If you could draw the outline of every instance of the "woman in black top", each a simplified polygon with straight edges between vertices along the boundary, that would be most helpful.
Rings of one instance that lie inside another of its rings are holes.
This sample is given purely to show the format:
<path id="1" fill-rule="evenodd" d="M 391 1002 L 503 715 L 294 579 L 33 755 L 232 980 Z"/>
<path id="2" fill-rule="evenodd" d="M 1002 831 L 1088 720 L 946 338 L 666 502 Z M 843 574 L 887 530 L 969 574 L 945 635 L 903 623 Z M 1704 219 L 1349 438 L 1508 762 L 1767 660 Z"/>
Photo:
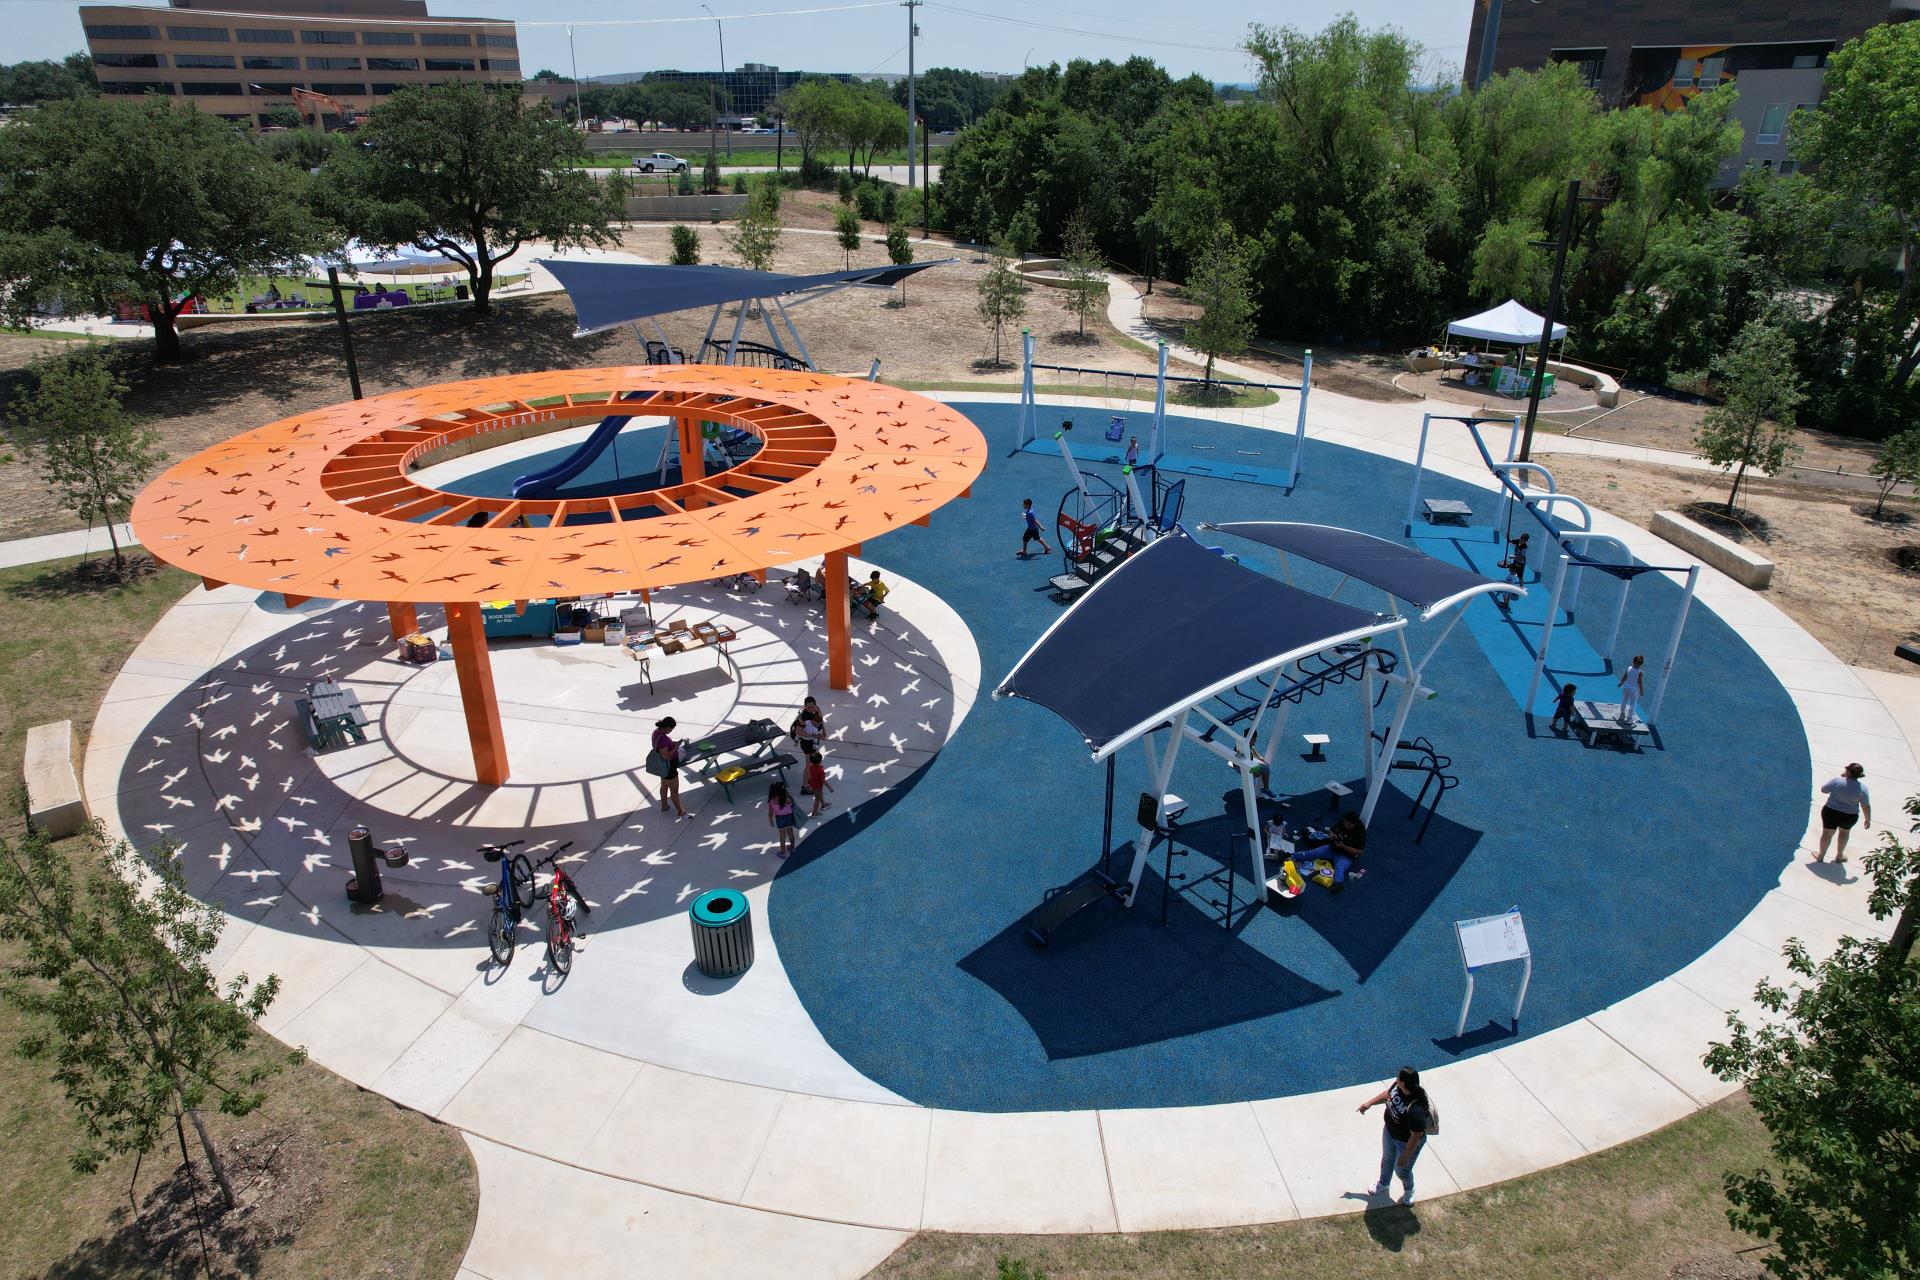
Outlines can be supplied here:
<path id="1" fill-rule="evenodd" d="M 1405 1188 L 1400 1204 L 1412 1204 L 1414 1196 L 1413 1167 L 1431 1126 L 1431 1105 L 1426 1093 L 1420 1085 L 1418 1071 L 1404 1066 L 1390 1085 L 1360 1106 L 1359 1110 L 1363 1115 L 1374 1105 L 1385 1105 L 1381 1167 L 1378 1181 L 1368 1194 L 1375 1198 L 1389 1193 L 1392 1175 L 1398 1174 Z"/>

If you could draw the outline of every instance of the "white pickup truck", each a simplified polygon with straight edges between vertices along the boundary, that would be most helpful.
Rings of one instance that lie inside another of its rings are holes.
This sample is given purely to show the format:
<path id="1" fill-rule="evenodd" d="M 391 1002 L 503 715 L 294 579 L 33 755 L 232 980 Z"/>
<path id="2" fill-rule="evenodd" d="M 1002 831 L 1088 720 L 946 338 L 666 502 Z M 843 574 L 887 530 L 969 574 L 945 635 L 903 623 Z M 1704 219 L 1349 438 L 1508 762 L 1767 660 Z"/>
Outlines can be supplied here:
<path id="1" fill-rule="evenodd" d="M 632 167 L 645 173 L 652 173 L 657 171 L 676 173 L 688 171 L 689 165 L 687 161 L 665 152 L 655 152 L 650 154 L 636 156 L 631 160 Z"/>

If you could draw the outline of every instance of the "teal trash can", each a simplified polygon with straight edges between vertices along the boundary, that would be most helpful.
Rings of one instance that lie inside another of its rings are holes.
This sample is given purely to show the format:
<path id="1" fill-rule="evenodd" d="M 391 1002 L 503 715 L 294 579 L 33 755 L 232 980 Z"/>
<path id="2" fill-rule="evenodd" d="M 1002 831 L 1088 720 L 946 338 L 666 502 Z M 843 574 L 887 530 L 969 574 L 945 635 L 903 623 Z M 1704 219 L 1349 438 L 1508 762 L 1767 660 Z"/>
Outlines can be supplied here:
<path id="1" fill-rule="evenodd" d="M 743 894 L 731 889 L 708 890 L 696 897 L 689 911 L 696 964 L 704 975 L 715 978 L 731 978 L 745 972 L 753 963 L 754 949 L 749 905 Z"/>

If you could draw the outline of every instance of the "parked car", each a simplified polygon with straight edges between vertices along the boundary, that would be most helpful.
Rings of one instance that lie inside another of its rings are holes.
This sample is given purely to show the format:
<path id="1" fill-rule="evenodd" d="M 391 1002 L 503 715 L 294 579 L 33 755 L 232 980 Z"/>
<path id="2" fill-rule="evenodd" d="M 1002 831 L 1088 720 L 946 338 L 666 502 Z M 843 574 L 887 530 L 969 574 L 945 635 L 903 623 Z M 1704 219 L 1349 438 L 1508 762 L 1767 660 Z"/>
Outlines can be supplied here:
<path id="1" fill-rule="evenodd" d="M 647 155 L 635 156 L 631 162 L 633 167 L 645 173 L 662 172 L 678 173 L 688 171 L 689 165 L 687 161 L 665 152 L 655 152 Z"/>

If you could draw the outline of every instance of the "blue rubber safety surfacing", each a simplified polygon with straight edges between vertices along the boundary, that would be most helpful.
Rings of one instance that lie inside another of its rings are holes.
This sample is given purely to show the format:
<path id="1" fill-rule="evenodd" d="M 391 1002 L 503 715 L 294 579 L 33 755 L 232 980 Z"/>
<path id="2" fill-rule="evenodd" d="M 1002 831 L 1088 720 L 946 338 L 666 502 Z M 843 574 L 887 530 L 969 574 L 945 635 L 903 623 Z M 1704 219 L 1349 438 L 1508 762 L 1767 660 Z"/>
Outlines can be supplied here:
<path id="1" fill-rule="evenodd" d="M 1022 497 L 1051 512 L 1069 482 L 1059 457 L 1013 452 L 1016 405 L 960 405 L 997 451 L 970 499 L 943 507 L 930 530 L 905 529 L 864 546 L 865 557 L 934 591 L 966 618 L 981 652 L 983 691 L 953 740 L 913 778 L 811 830 L 772 887 L 768 922 L 797 995 L 831 1045 L 869 1078 L 921 1104 L 981 1111 L 1209 1104 L 1375 1082 L 1403 1064 L 1427 1068 L 1549 1030 L 1616 1002 L 1682 967 L 1725 935 L 1774 883 L 1804 827 L 1809 756 L 1791 701 L 1764 665 L 1709 609 L 1690 613 L 1677 677 L 1658 721 L 1662 748 L 1629 755 L 1528 728 L 1510 688 L 1524 692 L 1546 592 L 1538 582 L 1517 626 L 1481 599 L 1426 676 L 1440 697 L 1417 705 L 1406 736 L 1428 736 L 1462 778 L 1419 845 L 1408 793 L 1389 787 L 1375 815 L 1363 878 L 1338 898 L 1314 886 L 1284 914 L 1242 907 L 1243 927 L 1225 933 L 1196 895 L 1172 895 L 1163 928 L 1158 850 L 1132 911 L 1105 900 L 1068 923 L 1044 952 L 1026 941 L 1023 925 L 1048 889 L 1075 881 L 1099 861 L 1104 772 L 1065 723 L 1034 705 L 987 694 L 1060 611 L 1045 590 L 1058 556 L 1019 561 Z M 1192 477 L 1186 520 L 1309 519 L 1398 538 L 1412 472 L 1406 465 L 1310 440 L 1295 493 Z M 1276 753 L 1274 786 L 1304 818 L 1329 816 L 1324 781 L 1360 786 L 1360 686 L 1350 683 L 1294 709 Z M 1520 905 L 1536 960 L 1518 1036 L 1508 1026 L 1519 966 L 1482 970 L 1466 1037 L 1452 1038 L 1464 985 L 1451 922 Z M 1176 877 L 1214 870 L 1239 800 L 1233 772 L 1190 746 L 1172 782 L 1202 849 L 1176 864 Z M 1621 635 L 1623 652 L 1659 652 L 1681 594 L 1671 581 L 1638 581 Z M 1222 454 L 1272 447 L 1249 429 L 1180 418 L 1176 436 Z M 1146 773 L 1138 747 L 1119 761 L 1114 842 L 1124 842 Z M 1618 583 L 1590 572 L 1571 605 L 1601 640 Z M 533 457 L 462 482 L 469 493 L 504 484 L 543 460 Z M 1277 573 L 1277 556 L 1252 542 L 1209 534 L 1253 565 Z M 1428 495 L 1485 500 L 1485 491 L 1429 474 Z M 1294 561 L 1295 584 L 1331 592 L 1334 576 Z M 1331 734 L 1325 763 L 1303 762 L 1305 732 Z M 1550 668 L 1574 656 L 1571 631 L 1556 632 Z M 610 458 L 575 482 L 619 485 Z M 1612 674 L 1580 675 L 1581 696 L 1607 693 Z M 1339 598 L 1374 607 L 1380 597 L 1350 583 Z M 1416 654 L 1435 629 L 1410 627 Z"/>
<path id="2" fill-rule="evenodd" d="M 1723 937 L 1774 883 L 1805 825 L 1808 752 L 1789 698 L 1755 655 L 1710 610 L 1694 609 L 1660 727 L 1664 748 L 1631 755 L 1529 730 L 1504 687 L 1526 646 L 1487 652 L 1458 629 L 1427 677 L 1441 696 L 1417 706 L 1409 735 L 1429 736 L 1462 778 L 1418 846 L 1407 794 L 1390 788 L 1378 808 L 1362 879 L 1337 898 L 1314 886 L 1286 916 L 1266 909 L 1229 935 L 1191 897 L 1174 896 L 1162 928 L 1158 852 L 1134 910 L 1103 901 L 1067 924 L 1044 952 L 1027 942 L 1022 927 L 1047 889 L 1073 881 L 1098 862 L 1104 775 L 1066 724 L 1034 705 L 986 695 L 1059 611 L 1043 591 L 1057 558 L 1018 559 L 1021 498 L 1049 510 L 1069 483 L 1060 460 L 1012 452 L 1016 406 L 961 405 L 997 450 L 971 498 L 942 508 L 930 530 L 905 530 L 866 545 L 865 556 L 935 591 L 968 620 L 981 651 L 985 689 L 953 741 L 912 780 L 811 832 L 773 888 L 768 919 L 795 990 L 830 1044 L 874 1080 L 924 1105 L 984 1110 L 1190 1105 L 1280 1095 L 1379 1080 L 1404 1063 L 1427 1068 L 1506 1043 L 1518 965 L 1482 971 L 1466 1037 L 1452 1038 L 1464 984 L 1451 921 L 1521 906 L 1537 960 L 1519 1036 L 1536 1035 L 1613 1003 L 1676 971 Z M 1271 490 L 1194 477 L 1188 484 L 1188 519 L 1312 519 L 1397 537 L 1412 473 L 1404 464 L 1309 441 L 1300 487 L 1286 500 Z M 1275 787 L 1307 817 L 1326 815 L 1325 780 L 1359 785 L 1360 692 L 1351 684 L 1294 709 L 1276 760 Z M 1216 758 L 1188 748 L 1171 788 L 1191 801 L 1190 824 L 1224 812 L 1236 778 Z M 1680 597 L 1672 583 L 1645 579 L 1635 587 L 1622 642 L 1655 651 Z M 1146 770 L 1137 747 L 1123 754 L 1116 791 L 1116 843 L 1125 837 Z M 1229 450 L 1248 430 L 1185 419 L 1179 436 Z M 1589 624 L 1608 614 L 1614 584 L 1589 573 L 1578 604 Z M 1332 734 L 1326 764 L 1304 763 L 1303 732 Z M 1433 497 L 1485 496 L 1440 476 L 1427 479 Z M 1329 592 L 1331 577 L 1295 562 L 1295 583 Z M 1236 546 L 1248 563 L 1276 570 L 1271 554 L 1251 543 Z M 1214 867 L 1196 852 L 1176 875 Z M 1377 599 L 1350 585 L 1340 598 L 1362 604 Z M 1415 649 L 1434 629 L 1415 624 Z"/>

